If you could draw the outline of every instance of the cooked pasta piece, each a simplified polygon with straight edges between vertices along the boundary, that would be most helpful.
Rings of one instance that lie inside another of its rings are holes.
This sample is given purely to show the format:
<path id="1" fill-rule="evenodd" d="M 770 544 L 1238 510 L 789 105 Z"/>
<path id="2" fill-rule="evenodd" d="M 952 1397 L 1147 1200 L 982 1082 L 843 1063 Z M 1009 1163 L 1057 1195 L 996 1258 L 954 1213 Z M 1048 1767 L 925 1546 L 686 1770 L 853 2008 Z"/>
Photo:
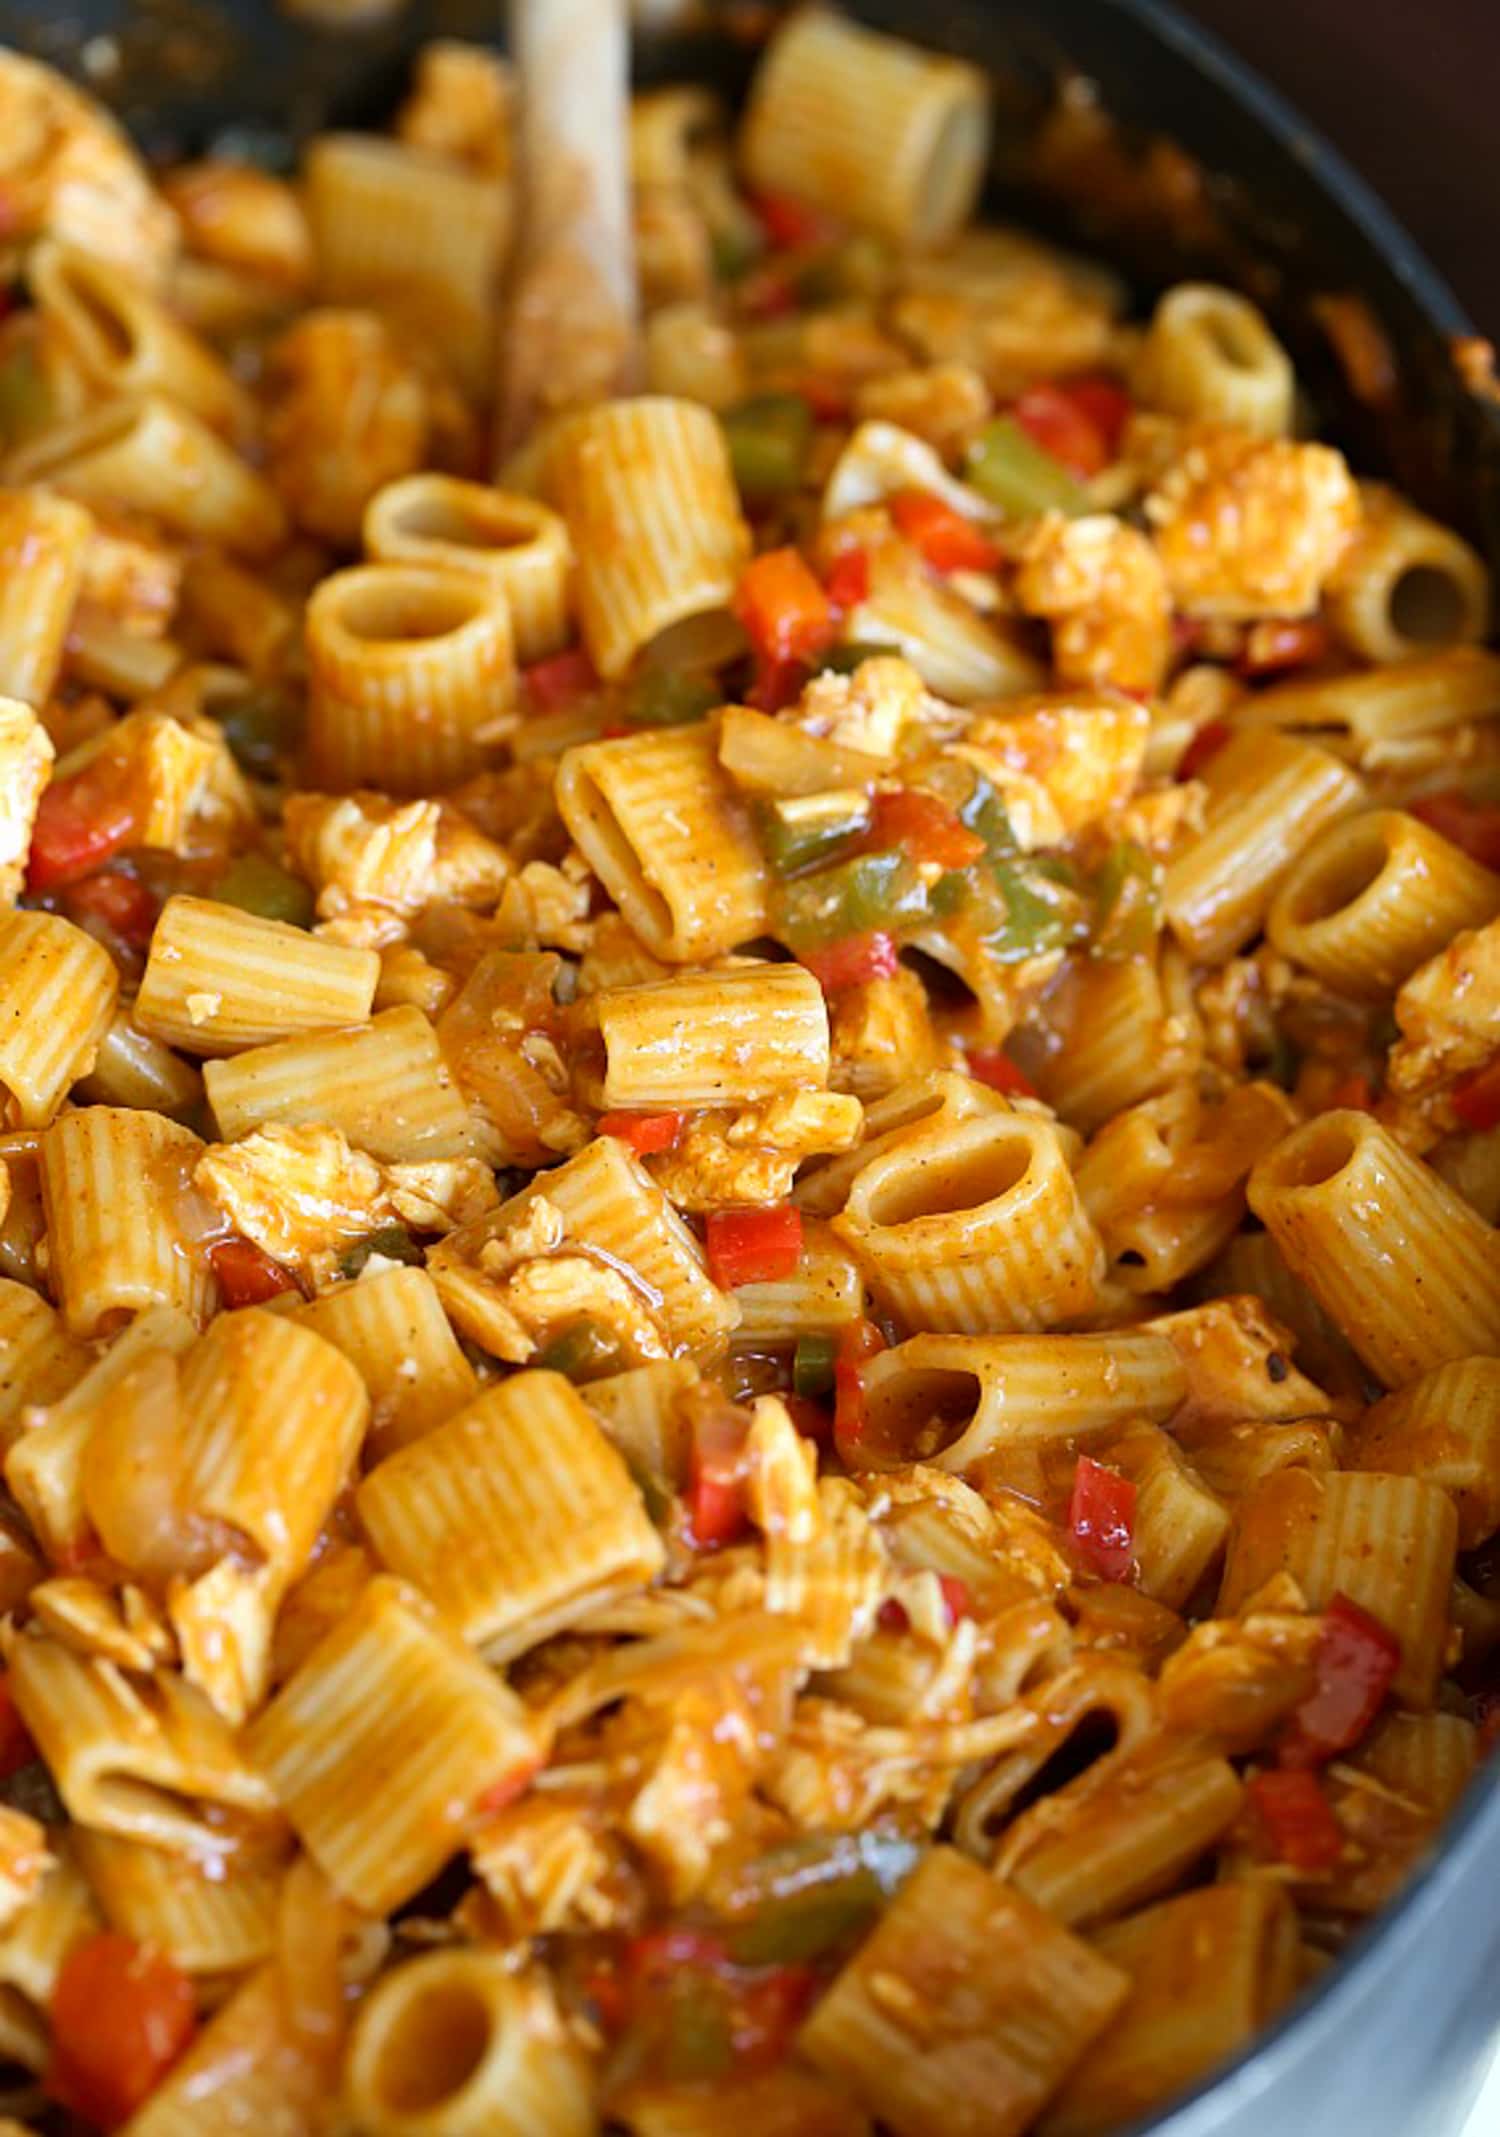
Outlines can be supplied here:
<path id="1" fill-rule="evenodd" d="M 1470 544 L 1380 485 L 1362 484 L 1363 521 L 1359 535 L 1337 568 L 1328 588 L 1328 611 L 1334 627 L 1351 650 L 1369 662 L 1399 662 L 1432 654 L 1434 649 L 1476 643 L 1485 637 L 1491 613 L 1490 574 Z"/>
<path id="2" fill-rule="evenodd" d="M 972 209 L 982 178 L 990 140 L 986 88 L 979 70 L 871 32 L 824 9 L 808 9 L 773 44 L 757 75 L 742 141 L 743 163 L 753 183 L 769 191 L 790 193 L 835 216 L 849 216 L 885 237 L 917 246 L 934 246 L 952 235 Z"/>
<path id="3" fill-rule="evenodd" d="M 878 1300 L 911 1326 L 962 1333 L 1046 1328 L 1086 1313 L 1095 1299 L 1103 1262 L 1102 1248 L 1081 1204 L 1057 1130 L 1036 1115 L 1005 1113 L 962 1122 L 950 1130 L 905 1138 L 860 1170 L 833 1228 L 853 1249 Z"/>
<path id="4" fill-rule="evenodd" d="M 422 793 L 449 786 L 481 768 L 486 744 L 501 737 L 515 694 L 514 648 L 509 607 L 504 595 L 476 576 L 399 563 L 378 563 L 335 574 L 321 583 L 308 607 L 309 747 L 315 779 L 334 792 L 375 785 L 391 793 Z"/>
<path id="5" fill-rule="evenodd" d="M 358 1281 L 339 1286 L 298 1309 L 298 1319 L 351 1360 L 363 1379 L 370 1399 L 370 1454 L 374 1461 L 420 1438 L 473 1400 L 478 1392 L 477 1378 L 448 1321 L 430 1275 L 418 1268 L 387 1267 L 365 1273 Z"/>
<path id="6" fill-rule="evenodd" d="M 116 1332 L 131 1315 L 156 1306 L 176 1306 L 201 1322 L 212 1310 L 218 1293 L 204 1243 L 193 1231 L 203 1213 L 193 1203 L 190 1181 L 204 1144 L 187 1127 L 152 1112 L 96 1105 L 62 1115 L 48 1130 L 40 1145 L 40 1176 L 52 1276 L 69 1330 L 86 1338 Z"/>
<path id="7" fill-rule="evenodd" d="M 591 1612 L 598 1604 L 643 1586 L 662 1565 L 662 1548 L 628 1472 L 575 1391 L 556 1373 L 531 1373 L 509 1380 L 385 1461 L 363 1482 L 356 1497 L 361 1521 L 385 1564 L 426 1592 L 454 1625 L 492 1660 L 505 1660 Z"/>
<path id="8" fill-rule="evenodd" d="M 246 1752 L 310 1852 L 341 1892 L 367 1912 L 381 1915 L 417 1892 L 461 1845 L 487 1791 L 525 1783 L 537 1765 L 541 1749 L 520 1702 L 405 1583 L 383 1576 L 369 1583 L 342 1621 L 319 1644 L 251 1724 L 244 1738 Z M 371 1796 L 371 1773 L 384 1775 L 386 1786 Z"/>
<path id="9" fill-rule="evenodd" d="M 1396 811 L 1367 811 L 1325 827 L 1294 863 L 1278 891 L 1267 919 L 1268 938 L 1282 954 L 1338 992 L 1361 999 L 1381 1000 L 1393 994 L 1414 971 L 1462 930 L 1482 926 L 1500 911 L 1500 879 L 1413 816 Z"/>
<path id="10" fill-rule="evenodd" d="M 1500 1360 L 1474 1356 L 1442 1365 L 1369 1409 L 1348 1443 L 1348 1465 L 1356 1469 L 1423 1478 L 1449 1492 L 1457 1511 L 1460 1549 L 1472 1551 L 1500 1527 Z"/>
<path id="11" fill-rule="evenodd" d="M 750 546 L 722 430 L 708 411 L 686 401 L 657 396 L 613 403 L 567 421 L 549 455 L 549 488 L 570 533 L 577 557 L 576 602 L 585 641 L 599 674 L 617 679 L 648 649 L 663 663 L 671 650 L 666 634 L 711 631 L 727 614 Z"/>
<path id="12" fill-rule="evenodd" d="M 815 2065 L 846 2083 L 903 2137 L 974 2123 L 975 2103 L 983 2101 L 984 2129 L 994 2137 L 1019 2137 L 1125 2000 L 1129 1977 L 1070 1934 L 1023 1895 L 947 1848 L 932 1849 L 801 2031 L 800 2045 Z"/>
<path id="13" fill-rule="evenodd" d="M 1341 1593 L 1377 1618 L 1399 1641 L 1400 1659 L 1393 1681 L 1394 1695 L 1408 1705 L 1424 1708 L 1432 1704 L 1447 1637 L 1448 1595 L 1457 1544 L 1458 1521 L 1452 1502 L 1438 1484 L 1413 1476 L 1338 1472 L 1322 1476 L 1290 1468 L 1267 1479 L 1236 1508 L 1218 1607 L 1223 1614 L 1238 1612 L 1277 1572 L 1290 1572 L 1312 1608 L 1321 1609 Z"/>
<path id="14" fill-rule="evenodd" d="M 595 1017 L 604 1055 L 601 1099 L 609 1108 L 677 1108 L 748 1102 L 791 1088 L 820 1088 L 827 1084 L 829 1067 L 828 1017 L 821 989 L 806 968 L 792 964 L 745 966 L 711 974 L 687 973 L 643 986 L 602 991 L 591 998 L 591 1023 Z"/>
<path id="15" fill-rule="evenodd" d="M 111 1927 L 168 1955 L 185 1973 L 214 1980 L 235 1977 L 269 1957 L 274 1947 L 277 1901 L 283 1875 L 280 1862 L 245 1862 L 233 1857 L 209 1870 L 188 1857 L 112 1833 L 80 1828 L 75 1842 L 79 1863 Z"/>
<path id="16" fill-rule="evenodd" d="M 1159 300 L 1136 365 L 1135 384 L 1146 404 L 1186 420 L 1227 423 L 1263 437 L 1284 437 L 1293 429 L 1295 381 L 1292 365 L 1257 306 L 1237 293 L 1211 284 L 1179 284 Z"/>
<path id="17" fill-rule="evenodd" d="M 415 2137 L 439 2120 L 451 2137 L 525 2137 L 543 2129 L 560 2137 L 586 2137 L 596 2122 L 584 2051 L 562 2015 L 545 1975 L 516 1973 L 500 1952 L 455 1949 L 411 1958 L 381 1978 L 361 2011 L 349 2053 L 349 2099 L 362 2124 L 381 2137 Z M 421 2072 L 414 2097 L 413 2072 Z"/>
<path id="18" fill-rule="evenodd" d="M 570 600 L 575 562 L 566 524 L 558 514 L 534 498 L 431 472 L 405 477 L 377 492 L 366 509 L 363 532 L 366 551 L 373 561 L 404 563 L 427 569 L 468 571 L 482 578 L 500 594 L 510 609 L 517 658 L 526 664 L 558 652 L 569 640 Z"/>
<path id="19" fill-rule="evenodd" d="M 189 1053 L 206 1056 L 232 1055 L 301 1034 L 363 1023 L 369 1018 L 380 968 L 377 952 L 320 940 L 295 927 L 211 900 L 179 895 L 169 900 L 157 922 L 134 1013 L 139 1029 Z"/>
<path id="20" fill-rule="evenodd" d="M 556 801 L 573 839 L 647 950 L 671 964 L 699 962 L 740 946 L 762 931 L 766 918 L 766 868 L 740 805 L 718 770 L 711 726 L 697 725 L 591 743 L 567 752 L 558 767 Z"/>
<path id="21" fill-rule="evenodd" d="M 228 1142 L 269 1123 L 327 1122 L 339 1128 L 354 1146 L 394 1165 L 460 1158 L 472 1148 L 468 1111 L 445 1062 L 430 1020 L 415 1007 L 396 1007 L 378 1014 L 370 1023 L 331 1033 L 309 1033 L 208 1063 L 203 1076 L 207 1093 L 221 1136 Z"/>
<path id="22" fill-rule="evenodd" d="M 59 916 L 41 912 L 19 911 L 0 914 L 0 1079 L 6 1126 L 44 1126 L 54 1117 L 70 1085 L 92 1070 L 114 1013 L 119 989 L 118 973 L 107 952 L 89 934 Z"/>
<path id="23" fill-rule="evenodd" d="M 1493 1231 L 1422 1161 L 1410 1155 L 1368 1114 L 1340 1110 L 1310 1120 L 1261 1160 L 1250 1177 L 1249 1200 L 1290 1266 L 1373 1372 L 1389 1387 L 1401 1387 L 1442 1363 L 1494 1348 L 1500 1341 L 1500 1263 Z M 1379 1212 L 1379 1228 L 1371 1229 L 1371 1211 Z"/>
<path id="24" fill-rule="evenodd" d="M 0 677 L 0 691 L 40 708 L 51 695 L 61 670 L 69 628 L 83 581 L 93 521 L 83 506 L 37 488 L 0 491 Z"/>
<path id="25" fill-rule="evenodd" d="M 1204 833 L 1169 864 L 1162 898 L 1167 919 L 1184 947 L 1197 959 L 1221 960 L 1244 946 L 1262 927 L 1274 895 L 1309 841 L 1319 831 L 1358 810 L 1365 796 L 1359 779 L 1327 752 L 1308 744 L 1270 736 L 1246 735 L 1232 739 L 1213 757 L 1207 772 L 1208 799 Z"/>
<path id="26" fill-rule="evenodd" d="M 7 1449 L 17 1431 L 22 1412 L 32 1406 L 45 1406 L 64 1394 L 82 1376 L 90 1361 L 90 1354 L 82 1343 L 70 1336 L 59 1315 L 40 1294 L 21 1284 L 0 1278 L 0 1437 Z"/>

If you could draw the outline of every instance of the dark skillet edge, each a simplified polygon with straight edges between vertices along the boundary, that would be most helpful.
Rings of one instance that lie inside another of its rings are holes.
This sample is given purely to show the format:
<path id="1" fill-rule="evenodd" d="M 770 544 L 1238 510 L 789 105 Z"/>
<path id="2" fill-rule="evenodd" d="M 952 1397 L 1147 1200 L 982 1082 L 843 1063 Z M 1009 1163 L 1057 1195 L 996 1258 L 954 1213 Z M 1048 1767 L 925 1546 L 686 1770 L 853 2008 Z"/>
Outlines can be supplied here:
<path id="1" fill-rule="evenodd" d="M 1468 388 L 1453 363 L 1453 343 L 1475 331 L 1452 290 L 1373 189 L 1289 101 L 1217 36 L 1185 18 L 1169 0 L 932 0 L 914 24 L 911 0 L 843 0 L 849 11 L 888 28 L 1023 71 L 1066 56 L 1103 86 L 1107 107 L 1129 125 L 1182 139 L 1212 176 L 1235 160 L 1274 179 L 1275 201 L 1222 199 L 1241 264 L 1279 230 L 1269 302 L 1301 368 L 1320 362 L 1297 299 L 1322 286 L 1367 293 L 1397 348 L 1412 429 L 1401 437 L 1355 422 L 1353 447 L 1365 465 L 1386 461 L 1427 507 L 1475 530 L 1500 574 L 1500 406 Z M 388 110 L 414 48 L 436 34 L 493 40 L 494 0 L 416 0 L 397 22 L 339 38 L 299 31 L 264 0 L 210 0 L 199 13 L 213 31 L 200 69 L 162 89 L 158 9 L 120 0 L 76 0 L 68 13 L 79 40 L 125 27 L 130 63 L 118 83 L 81 79 L 118 108 L 149 145 L 199 143 L 243 115 L 295 139 L 323 124 L 348 123 Z M 1325 2047 L 1345 2054 L 1361 2015 L 1414 1960 L 1441 1994 L 1446 1910 L 1484 1908 L 1491 1895 L 1484 1872 L 1500 1862 L 1500 1775 L 1493 1760 L 1471 1785 L 1428 1861 L 1318 1982 L 1236 2056 L 1175 2102 L 1120 2131 L 1119 2137 L 1208 2137 L 1255 2128 L 1258 2137 L 1304 2137 L 1313 2125 L 1285 2121 L 1286 2098 L 1269 2103 L 1270 2125 L 1242 2119 L 1297 2067 L 1311 2070 Z M 713 37 L 665 38 L 645 61 L 650 80 L 706 71 L 731 90 L 743 82 L 750 56 Z M 26 0 L 0 0 L 0 39 L 65 65 L 69 58 Z M 1020 211 L 1043 198 L 1013 169 L 999 204 Z M 1334 411 L 1348 400 L 1325 365 L 1321 396 Z M 1074 241 L 1114 249 L 1107 234 L 1074 232 Z M 1160 277 L 1161 255 L 1141 267 L 1143 282 Z M 1466 2007 L 1455 2004 L 1451 2032 L 1466 2025 Z"/>

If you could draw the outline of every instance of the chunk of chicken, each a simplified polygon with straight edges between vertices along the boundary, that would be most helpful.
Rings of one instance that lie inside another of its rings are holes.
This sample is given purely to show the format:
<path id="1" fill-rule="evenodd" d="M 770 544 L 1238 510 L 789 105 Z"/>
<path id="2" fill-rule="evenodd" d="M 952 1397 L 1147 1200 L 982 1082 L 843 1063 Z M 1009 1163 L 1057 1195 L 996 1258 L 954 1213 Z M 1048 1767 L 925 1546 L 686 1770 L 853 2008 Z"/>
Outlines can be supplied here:
<path id="1" fill-rule="evenodd" d="M 1010 701 L 975 717 L 957 753 L 981 762 L 1009 802 L 1017 781 L 1040 789 L 1055 816 L 1058 838 L 1076 832 L 1127 801 L 1140 774 L 1150 734 L 1149 714 L 1136 700 L 1110 689 L 1049 692 Z M 1019 820 L 1013 810 L 1013 826 L 1020 836 Z"/>
<path id="2" fill-rule="evenodd" d="M 1165 571 L 1160 557 L 1146 536 L 1109 513 L 1070 519 L 1054 513 L 1043 516 L 1024 540 L 1014 591 L 1022 611 L 1051 621 L 1054 665 L 1062 681 L 1153 693 L 1161 684 L 1171 652 L 1171 618 Z"/>
<path id="3" fill-rule="evenodd" d="M 132 824 L 132 844 L 187 855 L 221 851 L 256 820 L 254 802 L 217 723 L 200 715 L 180 720 L 163 712 L 141 709 L 126 715 L 58 763 L 57 777 L 65 779 L 88 767 L 91 781 L 104 779 L 126 805 Z"/>
<path id="4" fill-rule="evenodd" d="M 851 1092 L 865 1104 L 887 1094 L 905 1081 L 942 1065 L 943 1048 L 931 1020 L 926 991 L 916 973 L 903 966 L 891 975 L 861 982 L 837 992 L 830 1006 L 832 1087 L 837 1091 Z"/>
<path id="5" fill-rule="evenodd" d="M 450 903 L 487 911 L 496 904 L 508 880 L 509 864 L 504 852 L 450 805 L 429 799 L 401 802 L 363 790 L 342 798 L 301 792 L 288 798 L 283 825 L 290 860 L 315 889 L 317 914 L 324 920 L 343 919 L 362 908 L 373 907 L 408 916 L 432 904 Z"/>
<path id="6" fill-rule="evenodd" d="M 304 531 L 346 549 L 358 543 L 365 506 L 379 488 L 428 464 L 430 421 L 428 390 L 422 373 L 378 316 L 358 310 L 320 309 L 305 314 L 271 349 L 268 365 L 270 400 L 267 429 L 270 475 L 293 518 Z"/>
<path id="7" fill-rule="evenodd" d="M 1238 430 L 1201 425 L 1183 434 L 1177 455 L 1144 504 L 1175 606 L 1192 617 L 1244 621 L 1264 616 L 1295 617 L 1310 614 L 1361 524 L 1359 494 L 1342 455 L 1326 445 L 1259 439 Z"/>
<path id="8" fill-rule="evenodd" d="M 49 67 L 7 49 L 0 52 L 0 191 L 4 197 L 6 238 L 15 245 L 49 234 L 96 256 L 116 261 L 153 288 L 162 285 L 177 253 L 180 233 L 176 218 L 160 196 L 122 131 L 104 109 Z"/>
<path id="9" fill-rule="evenodd" d="M 993 411 L 993 400 L 982 374 L 969 363 L 947 362 L 889 373 L 863 382 L 856 395 L 854 412 L 858 419 L 888 421 L 919 437 L 950 461 L 964 449 Z"/>
<path id="10" fill-rule="evenodd" d="M 20 700 L 0 697 L 0 907 L 12 907 L 23 888 L 33 828 L 41 795 L 47 785 L 54 756 L 54 747 L 36 712 Z"/>
<path id="11" fill-rule="evenodd" d="M 835 1154 L 853 1147 L 862 1129 L 863 1108 L 858 1097 L 846 1093 L 798 1090 L 740 1109 L 709 1109 L 691 1118 L 675 1147 L 648 1160 L 648 1167 L 667 1196 L 679 1209 L 706 1212 L 723 1206 L 772 1206 L 787 1199 L 800 1164 L 810 1156 Z"/>
<path id="12" fill-rule="evenodd" d="M 947 721 L 948 711 L 930 696 L 916 669 L 904 658 L 892 655 L 867 659 L 849 676 L 827 671 L 809 681 L 789 718 L 792 723 L 813 735 L 886 764 L 893 760 L 904 735 Z"/>

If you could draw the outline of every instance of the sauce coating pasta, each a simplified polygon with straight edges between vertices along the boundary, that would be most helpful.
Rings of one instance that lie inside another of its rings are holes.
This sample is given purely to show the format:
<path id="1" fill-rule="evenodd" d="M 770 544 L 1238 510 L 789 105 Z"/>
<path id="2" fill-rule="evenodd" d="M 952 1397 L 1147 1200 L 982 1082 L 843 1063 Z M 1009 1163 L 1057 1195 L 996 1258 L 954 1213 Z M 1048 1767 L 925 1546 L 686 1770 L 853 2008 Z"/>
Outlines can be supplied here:
<path id="1" fill-rule="evenodd" d="M 320 136 L 295 182 L 212 158 L 149 178 L 105 114 L 36 64 L 0 51 L 11 306 L 0 328 L 0 2045 L 33 2128 L 378 2137 L 1103 2137 L 1249 2045 L 1421 1862 L 1490 1745 L 1500 1614 L 1500 686 L 1486 565 L 1465 541 L 1301 431 L 1293 364 L 1245 296 L 1183 283 L 1134 321 L 1106 271 L 974 218 L 989 146 L 984 76 L 814 7 L 775 32 L 736 126 L 699 88 L 651 91 L 629 111 L 630 244 L 601 211 L 584 248 L 629 348 L 554 370 L 519 165 L 547 148 L 498 55 L 449 42 L 426 49 L 390 136 Z"/>

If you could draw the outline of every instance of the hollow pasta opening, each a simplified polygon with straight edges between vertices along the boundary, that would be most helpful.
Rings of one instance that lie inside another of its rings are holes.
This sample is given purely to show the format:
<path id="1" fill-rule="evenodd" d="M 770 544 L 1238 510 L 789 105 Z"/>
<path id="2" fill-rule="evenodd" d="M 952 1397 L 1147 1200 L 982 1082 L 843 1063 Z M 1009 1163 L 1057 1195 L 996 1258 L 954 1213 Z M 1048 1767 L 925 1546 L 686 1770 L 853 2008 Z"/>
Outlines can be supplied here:
<path id="1" fill-rule="evenodd" d="M 1306 928 L 1331 919 L 1351 907 L 1379 878 L 1388 864 L 1390 849 L 1389 826 L 1384 814 L 1376 812 L 1351 819 L 1331 838 L 1325 840 L 1313 866 L 1302 871 L 1291 886 L 1287 900 L 1287 916 L 1295 926 Z"/>
<path id="2" fill-rule="evenodd" d="M 62 425 L 27 448 L 23 456 L 18 456 L 12 470 L 14 479 L 35 482 L 60 473 L 83 460 L 123 444 L 137 432 L 143 421 L 142 407 L 129 403 L 106 406 L 71 424 Z"/>
<path id="3" fill-rule="evenodd" d="M 1356 1156 L 1360 1139 L 1346 1117 L 1330 1114 L 1322 1116 L 1282 1144 L 1266 1162 L 1277 1189 L 1288 1190 L 1321 1186 L 1335 1179 Z"/>
<path id="4" fill-rule="evenodd" d="M 1227 306 L 1214 306 L 1205 309 L 1198 322 L 1200 332 L 1214 356 L 1232 369 L 1253 372 L 1260 370 L 1264 353 L 1261 340 L 1253 325 L 1234 308 Z"/>
<path id="5" fill-rule="evenodd" d="M 371 644 L 391 644 L 441 639 L 463 629 L 482 611 L 483 597 L 462 583 L 448 584 L 440 580 L 380 576 L 366 578 L 345 588 L 336 613 L 339 624 L 348 635 Z"/>
<path id="6" fill-rule="evenodd" d="M 424 485 L 418 494 L 403 502 L 393 516 L 393 531 L 400 537 L 483 551 L 506 551 L 526 546 L 535 540 L 538 530 L 534 520 L 498 498 L 468 497 Z"/>
<path id="7" fill-rule="evenodd" d="M 969 1212 L 1006 1195 L 1020 1183 L 1031 1165 L 1032 1148 L 1029 1136 L 1007 1135 L 990 1141 L 987 1146 L 941 1150 L 914 1160 L 873 1189 L 868 1206 L 869 1220 L 876 1225 L 895 1226 L 920 1219 Z"/>
<path id="8" fill-rule="evenodd" d="M 1469 605 L 1464 589 L 1449 571 L 1436 564 L 1415 561 L 1400 572 L 1392 584 L 1386 601 L 1391 628 L 1411 645 L 1442 647 L 1456 642 L 1464 633 L 1469 623 Z"/>
<path id="9" fill-rule="evenodd" d="M 70 261 L 60 266 L 59 273 L 68 295 L 83 315 L 82 323 L 95 340 L 94 356 L 96 361 L 110 368 L 127 369 L 137 353 L 139 345 L 133 323 L 97 286 L 86 264 Z"/>
<path id="10" fill-rule="evenodd" d="M 957 1443 L 972 1424 L 981 1400 L 981 1384 L 976 1374 L 960 1369 L 933 1368 L 896 1371 L 870 1381 L 867 1387 L 866 1424 L 861 1440 L 861 1453 L 873 1452 L 877 1457 L 901 1462 L 930 1461 Z"/>
<path id="11" fill-rule="evenodd" d="M 492 2043 L 493 2021 L 488 2003 L 473 1985 L 449 1976 L 409 1990 L 397 2003 L 382 2036 L 374 2084 L 376 2095 L 395 2113 L 418 2114 L 435 2109 L 460 2093 L 483 2063 Z"/>
<path id="12" fill-rule="evenodd" d="M 962 220 L 973 192 L 975 168 L 985 156 L 987 124 L 983 107 L 966 100 L 948 112 L 932 146 L 918 199 L 916 239 L 926 244 L 946 235 Z"/>

